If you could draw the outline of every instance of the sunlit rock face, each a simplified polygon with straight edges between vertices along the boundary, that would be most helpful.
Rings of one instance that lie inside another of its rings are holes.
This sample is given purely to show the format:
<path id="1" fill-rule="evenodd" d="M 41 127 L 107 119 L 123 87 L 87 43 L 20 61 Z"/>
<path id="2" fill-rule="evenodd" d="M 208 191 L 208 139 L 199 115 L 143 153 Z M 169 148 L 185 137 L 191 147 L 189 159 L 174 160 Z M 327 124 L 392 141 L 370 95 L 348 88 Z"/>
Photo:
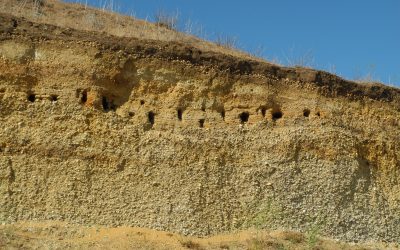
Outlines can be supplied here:
<path id="1" fill-rule="evenodd" d="M 26 220 L 61 220 L 84 224 L 127 225 L 153 228 L 195 235 L 207 235 L 252 227 L 291 229 L 305 231 L 317 227 L 324 235 L 347 240 L 378 240 L 395 241 L 400 238 L 400 167 L 399 90 L 379 85 L 359 85 L 322 72 L 302 68 L 290 69 L 264 63 L 248 62 L 218 53 L 202 53 L 180 44 L 172 45 L 162 42 L 121 39 L 59 28 L 49 25 L 35 25 L 21 19 L 1 16 L 0 53 L 0 221 L 7 222 Z"/>

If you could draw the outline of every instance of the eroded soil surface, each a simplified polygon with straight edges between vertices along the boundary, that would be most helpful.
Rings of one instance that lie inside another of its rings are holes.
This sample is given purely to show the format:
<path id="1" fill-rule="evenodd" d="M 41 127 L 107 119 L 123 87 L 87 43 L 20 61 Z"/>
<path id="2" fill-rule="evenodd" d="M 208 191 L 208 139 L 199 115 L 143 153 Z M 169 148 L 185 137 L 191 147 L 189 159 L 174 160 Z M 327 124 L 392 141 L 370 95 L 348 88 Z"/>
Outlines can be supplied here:
<path id="1" fill-rule="evenodd" d="M 308 249 L 334 250 L 338 249 L 351 250 L 394 249 L 395 244 L 374 244 L 370 243 L 360 244 L 347 244 L 336 241 L 330 240 L 321 236 L 318 231 L 311 231 L 305 234 L 294 232 L 282 231 L 249 230 L 231 234 L 201 238 L 189 237 L 171 233 L 140 228 L 123 227 L 113 228 L 98 226 L 81 226 L 58 222 L 43 222 L 39 223 L 31 222 L 22 222 L 12 225 L 0 226 L 0 247 L 3 249 L 172 249 L 205 249 L 221 250 L 250 249 L 269 249 L 274 250 L 291 249 L 295 250 Z"/>

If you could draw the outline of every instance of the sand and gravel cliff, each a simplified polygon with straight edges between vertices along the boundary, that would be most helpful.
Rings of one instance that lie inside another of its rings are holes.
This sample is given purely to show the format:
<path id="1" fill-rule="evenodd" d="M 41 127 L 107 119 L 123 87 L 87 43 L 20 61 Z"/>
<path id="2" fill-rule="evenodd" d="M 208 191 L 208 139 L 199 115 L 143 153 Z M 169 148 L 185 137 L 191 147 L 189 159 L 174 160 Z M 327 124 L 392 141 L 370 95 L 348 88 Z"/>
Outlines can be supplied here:
<path id="1" fill-rule="evenodd" d="M 184 43 L 116 37 L 105 34 L 59 27 L 0 14 L 0 221 L 6 223 L 21 221 L 51 220 L 72 222 L 84 225 L 129 226 L 144 227 L 189 235 L 204 236 L 237 231 L 253 227 L 305 231 L 316 227 L 323 235 L 347 241 L 376 241 L 399 242 L 400 235 L 400 90 L 378 84 L 358 84 L 324 72 L 302 68 L 286 68 L 267 63 L 211 51 L 204 51 Z"/>

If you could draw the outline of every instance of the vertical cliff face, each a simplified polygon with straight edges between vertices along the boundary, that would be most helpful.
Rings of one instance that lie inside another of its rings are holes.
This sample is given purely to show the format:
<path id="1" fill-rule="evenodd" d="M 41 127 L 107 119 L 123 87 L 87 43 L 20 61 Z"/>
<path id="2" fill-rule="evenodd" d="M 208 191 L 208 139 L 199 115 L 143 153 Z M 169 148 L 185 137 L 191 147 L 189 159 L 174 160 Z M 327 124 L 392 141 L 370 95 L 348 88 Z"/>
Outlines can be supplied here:
<path id="1" fill-rule="evenodd" d="M 317 226 L 325 235 L 350 240 L 374 240 L 397 241 L 400 236 L 400 174 L 399 90 L 379 85 L 362 86 L 323 72 L 299 68 L 291 69 L 198 50 L 184 45 L 116 38 L 32 23 L 2 15 L 0 47 L 0 220 L 6 222 L 25 220 L 65 220 L 84 224 L 131 225 L 198 235 L 206 235 L 251 227 L 280 228 L 304 230 Z"/>

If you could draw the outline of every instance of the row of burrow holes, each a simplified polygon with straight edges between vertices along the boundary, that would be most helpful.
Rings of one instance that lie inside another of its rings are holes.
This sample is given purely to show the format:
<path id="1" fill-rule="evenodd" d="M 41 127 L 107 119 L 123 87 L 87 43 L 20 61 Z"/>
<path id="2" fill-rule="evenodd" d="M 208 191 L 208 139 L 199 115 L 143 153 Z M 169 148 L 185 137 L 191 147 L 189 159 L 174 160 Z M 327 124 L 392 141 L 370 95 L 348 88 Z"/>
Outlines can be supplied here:
<path id="1" fill-rule="evenodd" d="M 241 112 L 238 116 L 238 118 L 241 124 L 244 124 L 248 122 L 250 116 L 249 112 L 244 111 L 246 112 Z M 272 117 L 272 120 L 275 121 L 283 117 L 283 112 L 280 110 L 276 110 L 271 113 Z M 152 111 L 151 111 L 147 113 L 148 120 L 151 125 L 154 125 L 155 121 L 155 116 L 156 114 Z M 183 114 L 183 110 L 181 109 L 177 109 L 177 120 L 182 121 Z M 310 113 L 310 109 L 304 109 L 303 112 L 303 116 L 305 117 L 309 117 Z M 204 127 L 205 119 L 198 119 L 199 127 L 203 128 Z M 265 108 L 261 108 L 261 112 L 263 117 L 267 116 L 266 115 L 266 110 Z M 223 120 L 225 120 L 225 111 L 220 111 L 220 114 Z M 132 116 L 135 114 L 131 111 L 128 115 Z M 319 111 L 315 114 L 320 117 L 320 115 Z M 144 103 L 142 100 L 141 102 L 142 106 Z M 204 107 L 201 111 L 205 111 Z"/>
<path id="2" fill-rule="evenodd" d="M 102 97 L 102 107 L 104 111 L 108 111 L 113 110 L 115 111 L 116 107 L 113 103 L 108 101 L 106 97 Z M 249 112 L 241 112 L 238 116 L 240 123 L 244 124 L 248 122 L 250 116 Z M 273 110 L 271 114 L 274 121 L 275 121 L 283 117 L 283 111 L 279 110 Z M 155 122 L 155 117 L 156 115 L 152 110 L 147 113 L 148 122 L 153 126 Z M 83 104 L 87 102 L 87 92 L 85 91 L 81 93 L 80 99 L 80 103 Z M 36 102 L 36 94 L 30 93 L 27 97 L 28 101 L 32 102 Z M 183 118 L 183 109 L 177 109 L 177 117 L 180 122 Z M 310 109 L 303 109 L 303 117 L 309 117 L 310 113 Z M 54 102 L 58 100 L 58 95 L 50 95 L 49 97 L 50 101 Z M 204 127 L 205 119 L 198 119 L 199 127 Z M 262 116 L 265 117 L 267 109 L 262 106 L 261 111 Z M 225 118 L 225 111 L 223 110 L 219 113 L 224 120 Z M 133 117 L 136 114 L 133 112 L 129 112 L 129 116 Z M 140 99 L 140 105 L 144 105 L 145 101 Z M 320 112 L 317 112 L 316 115 L 320 117 Z M 205 108 L 204 107 L 200 109 L 205 112 Z"/>

